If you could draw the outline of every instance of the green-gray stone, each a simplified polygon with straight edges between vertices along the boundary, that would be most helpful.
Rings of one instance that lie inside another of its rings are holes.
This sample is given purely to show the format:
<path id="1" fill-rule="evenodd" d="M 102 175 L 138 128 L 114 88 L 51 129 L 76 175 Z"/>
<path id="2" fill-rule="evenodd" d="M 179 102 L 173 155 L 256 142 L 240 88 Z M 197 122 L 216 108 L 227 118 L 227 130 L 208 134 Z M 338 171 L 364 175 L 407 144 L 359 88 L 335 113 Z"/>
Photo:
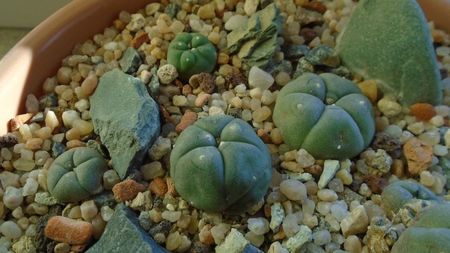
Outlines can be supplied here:
<path id="1" fill-rule="evenodd" d="M 240 28 L 234 30 L 227 35 L 227 51 L 231 54 L 237 53 L 248 69 L 253 66 L 264 68 L 270 63 L 278 46 L 277 35 L 281 32 L 282 26 L 282 18 L 279 10 L 274 3 L 268 5 L 263 9 L 253 14 L 246 23 Z"/>
<path id="2" fill-rule="evenodd" d="M 425 253 L 446 252 L 450 252 L 450 203 L 440 204 L 432 206 L 420 213 L 416 222 L 402 233 L 399 239 L 394 245 L 392 249 L 392 253 Z"/>
<path id="3" fill-rule="evenodd" d="M 159 94 L 160 84 L 159 79 L 157 75 L 157 71 L 158 69 L 157 67 L 153 67 L 150 72 L 151 72 L 152 75 L 149 84 L 148 82 L 148 87 L 150 94 L 153 98 L 156 98 Z"/>
<path id="4" fill-rule="evenodd" d="M 440 198 L 427 188 L 419 183 L 412 181 L 402 180 L 404 181 L 398 181 L 391 184 L 384 188 L 381 196 L 384 207 L 386 210 L 395 213 L 407 203 L 412 200 L 415 199 L 429 200 L 440 201 Z"/>
<path id="5" fill-rule="evenodd" d="M 112 217 L 108 223 L 102 236 L 93 246 L 86 251 L 86 253 L 104 253 L 102 252 L 115 253 L 131 252 L 136 253 L 168 253 L 165 249 L 156 243 L 143 228 L 140 227 L 138 218 L 134 212 L 123 204 L 118 204 Z"/>
<path id="6" fill-rule="evenodd" d="M 132 47 L 128 47 L 124 53 L 120 61 L 119 60 L 119 64 L 123 71 L 128 74 L 132 74 L 136 72 L 141 64 L 142 64 L 142 60 L 137 50 Z"/>
<path id="7" fill-rule="evenodd" d="M 90 111 L 95 132 L 100 136 L 101 141 L 107 148 L 111 157 L 113 167 L 117 172 L 121 179 L 125 178 L 129 170 L 139 167 L 146 153 L 158 136 L 160 129 L 159 109 L 157 104 L 149 95 L 144 85 L 140 80 L 115 69 L 106 73 L 102 76 L 95 92 L 90 98 L 91 109 Z"/>
<path id="8" fill-rule="evenodd" d="M 435 54 L 426 20 L 416 0 L 379 0 L 375 1 L 369 0 L 360 0 L 348 24 L 338 39 L 337 46 L 337 51 L 345 65 L 351 70 L 367 79 L 377 79 L 380 83 L 380 89 L 386 94 L 396 95 L 400 102 L 407 105 L 419 102 L 425 102 L 438 105 L 442 99 L 442 94 L 439 71 Z"/>

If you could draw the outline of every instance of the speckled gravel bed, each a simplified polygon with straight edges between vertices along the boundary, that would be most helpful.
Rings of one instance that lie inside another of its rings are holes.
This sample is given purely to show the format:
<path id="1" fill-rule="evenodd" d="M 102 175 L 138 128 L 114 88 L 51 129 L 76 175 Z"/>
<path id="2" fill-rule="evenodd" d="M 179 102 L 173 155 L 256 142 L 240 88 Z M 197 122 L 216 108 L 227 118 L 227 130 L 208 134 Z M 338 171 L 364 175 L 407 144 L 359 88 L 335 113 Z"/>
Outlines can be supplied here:
<path id="1" fill-rule="evenodd" d="M 428 108 L 424 116 L 401 106 L 394 98 L 381 95 L 369 80 L 363 80 L 339 65 L 327 66 L 320 60 L 314 64 L 306 61 L 304 56 L 283 51 L 288 45 L 304 45 L 304 50 L 325 48 L 330 50 L 326 60 L 336 57 L 333 50 L 337 34 L 344 28 L 355 4 L 350 0 L 323 1 L 293 0 L 274 0 L 285 19 L 276 54 L 274 68 L 270 73 L 257 69 L 246 69 L 239 56 L 225 54 L 227 32 L 238 27 L 242 21 L 255 12 L 254 3 L 266 4 L 272 1 L 245 0 L 183 1 L 167 0 L 150 4 L 136 14 L 124 12 L 102 33 L 75 47 L 70 56 L 66 57 L 56 75 L 45 80 L 42 96 L 28 95 L 26 102 L 26 113 L 11 120 L 11 133 L 0 138 L 1 186 L 0 221 L 0 252 L 83 252 L 85 247 L 47 240 L 42 233 L 48 217 L 55 214 L 91 223 L 95 240 L 100 237 L 114 210 L 115 203 L 107 193 L 114 192 L 114 197 L 137 212 L 141 225 L 159 244 L 174 252 L 212 252 L 235 242 L 225 239 L 230 232 L 239 233 L 254 246 L 265 252 L 296 252 L 301 246 L 309 252 L 369 252 L 376 247 L 391 247 L 407 225 L 393 218 L 383 207 L 380 195 L 384 186 L 400 178 L 410 177 L 437 194 L 447 198 L 448 190 L 450 133 L 449 128 L 450 78 L 445 78 L 450 71 L 450 36 L 430 25 L 445 85 L 444 105 Z M 133 171 L 123 183 L 112 167 L 103 174 L 104 195 L 108 203 L 95 196 L 89 200 L 65 205 L 59 204 L 48 193 L 47 172 L 54 159 L 66 150 L 78 147 L 99 147 L 100 143 L 91 122 L 89 98 L 94 92 L 100 77 L 109 70 L 122 67 L 119 62 L 129 46 L 137 49 L 143 61 L 134 75 L 151 88 L 160 83 L 152 95 L 159 104 L 162 117 L 162 131 L 139 170 Z M 177 195 L 168 172 L 170 152 L 178 134 L 197 119 L 216 114 L 229 114 L 248 122 L 270 150 L 274 170 L 271 185 L 266 197 L 247 214 L 238 217 L 206 212 L 195 209 Z M 289 150 L 271 119 L 278 90 L 307 68 L 317 72 L 332 72 L 353 79 L 375 106 L 377 136 L 369 148 L 351 161 L 317 160 L 305 150 Z M 198 75 L 185 82 L 167 75 L 166 59 L 169 42 L 181 31 L 200 32 L 219 49 L 215 73 Z M 376 219 L 382 219 L 393 224 L 382 227 Z M 134 184 L 135 192 L 122 190 Z M 408 163 L 415 159 L 425 159 L 415 164 Z M 416 158 L 419 147 L 422 156 Z M 308 238 L 305 245 L 299 241 Z M 306 63 L 299 67 L 297 61 Z"/>

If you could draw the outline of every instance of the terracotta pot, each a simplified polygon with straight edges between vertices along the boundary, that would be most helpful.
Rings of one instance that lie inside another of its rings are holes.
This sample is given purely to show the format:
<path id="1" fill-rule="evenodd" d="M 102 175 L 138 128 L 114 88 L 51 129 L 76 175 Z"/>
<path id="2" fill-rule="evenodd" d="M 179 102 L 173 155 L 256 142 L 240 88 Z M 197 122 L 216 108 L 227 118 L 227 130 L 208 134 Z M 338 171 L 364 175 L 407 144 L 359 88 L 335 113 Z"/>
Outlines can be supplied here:
<path id="1" fill-rule="evenodd" d="M 16 45 L 0 62 L 0 135 L 7 133 L 7 122 L 16 115 L 24 111 L 24 102 L 27 95 L 31 93 L 39 95 L 43 81 L 48 77 L 54 75 L 64 57 L 70 54 L 71 50 L 75 44 L 86 40 L 110 25 L 121 10 L 133 12 L 151 2 L 151 0 L 135 0 L 131 1 L 115 0 L 74 0 L 58 11 L 35 28 Z M 447 15 L 450 11 L 450 0 L 418 0 L 424 7 L 428 17 L 434 17 L 436 24 L 450 32 L 450 23 Z"/>

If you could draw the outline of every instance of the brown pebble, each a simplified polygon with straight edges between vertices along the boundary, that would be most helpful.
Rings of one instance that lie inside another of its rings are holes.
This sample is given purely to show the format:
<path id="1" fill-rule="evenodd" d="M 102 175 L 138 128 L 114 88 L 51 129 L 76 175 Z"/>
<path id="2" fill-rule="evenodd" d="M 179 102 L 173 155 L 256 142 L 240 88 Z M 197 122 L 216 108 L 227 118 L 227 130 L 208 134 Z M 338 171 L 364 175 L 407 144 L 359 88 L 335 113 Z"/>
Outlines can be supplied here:
<path id="1" fill-rule="evenodd" d="M 364 179 L 371 191 L 376 194 L 381 194 L 381 193 L 385 186 L 387 186 L 388 183 L 386 179 L 384 178 L 373 175 L 369 175 L 364 178 Z"/>
<path id="2" fill-rule="evenodd" d="M 81 90 L 84 96 L 90 96 L 95 90 L 98 84 L 98 79 L 96 74 L 92 73 L 88 75 L 82 83 L 81 86 Z"/>
<path id="3" fill-rule="evenodd" d="M 135 198 L 139 192 L 142 192 L 146 190 L 146 187 L 142 184 L 139 183 L 134 180 L 130 179 L 127 179 L 115 185 L 112 189 L 115 199 L 122 202 L 129 200 L 131 200 Z"/>
<path id="4" fill-rule="evenodd" d="M 172 121 L 171 118 L 171 116 L 167 109 L 163 106 L 160 105 L 159 108 L 160 106 L 160 110 L 162 117 L 163 115 L 164 122 L 168 123 Z"/>
<path id="5" fill-rule="evenodd" d="M 136 49 L 138 49 L 142 44 L 150 42 L 150 39 L 147 33 L 143 32 L 138 32 L 134 38 L 133 38 L 131 42 L 131 46 Z"/>
<path id="6" fill-rule="evenodd" d="M 83 221 L 76 220 L 61 216 L 52 216 L 48 221 L 44 231 L 45 232 L 45 236 L 55 241 L 67 243 L 73 245 L 82 245 L 88 243 L 92 237 L 93 233 L 93 229 L 92 224 L 87 222 Z"/>
<path id="7" fill-rule="evenodd" d="M 313 165 L 304 169 L 305 172 L 309 173 L 315 177 L 320 177 L 321 173 L 322 175 L 323 167 L 319 165 Z"/>
<path id="8" fill-rule="evenodd" d="M 172 178 L 170 177 L 166 177 L 166 181 L 167 187 L 168 189 L 167 194 L 171 196 L 176 196 L 177 194 L 175 187 L 175 184 Z"/>
<path id="9" fill-rule="evenodd" d="M 200 93 L 197 97 L 195 101 L 195 106 L 197 107 L 201 107 L 205 105 L 208 101 L 211 96 L 210 94 L 204 93 Z"/>
<path id="10" fill-rule="evenodd" d="M 85 143 L 79 140 L 71 140 L 66 143 L 66 147 L 69 149 L 79 147 L 85 147 L 86 145 Z"/>
<path id="11" fill-rule="evenodd" d="M 159 177 L 151 181 L 151 182 L 149 185 L 149 190 L 156 195 L 160 197 L 162 197 L 166 194 L 168 190 L 167 185 L 164 179 L 163 179 Z"/>
<path id="12" fill-rule="evenodd" d="M 29 121 L 34 115 L 33 113 L 28 113 L 24 114 L 21 114 L 16 116 L 8 122 L 9 130 L 10 132 L 18 130 L 20 127 L 21 126 Z"/>
<path id="13" fill-rule="evenodd" d="M 301 29 L 300 34 L 305 40 L 306 45 L 307 44 L 310 43 L 313 39 L 317 37 L 317 33 L 314 29 L 306 27 Z"/>
<path id="14" fill-rule="evenodd" d="M 363 94 L 367 97 L 369 98 L 369 99 L 372 103 L 376 103 L 378 99 L 378 95 L 377 82 L 374 80 L 366 80 L 357 84 Z"/>
<path id="15" fill-rule="evenodd" d="M 179 133 L 180 133 L 189 126 L 193 124 L 197 119 L 197 113 L 193 112 L 188 110 L 189 111 L 186 111 L 182 117 L 181 116 L 180 122 L 176 127 L 176 132 Z"/>
<path id="16" fill-rule="evenodd" d="M 403 147 L 403 151 L 407 161 L 408 172 L 412 175 L 419 175 L 422 171 L 426 170 L 431 166 L 432 162 L 433 154 L 433 147 L 416 138 L 412 138 L 407 141 Z"/>
<path id="17" fill-rule="evenodd" d="M 115 20 L 114 20 L 113 24 L 116 29 L 120 31 L 122 31 L 126 26 L 126 24 L 122 21 L 119 19 Z"/>
<path id="18" fill-rule="evenodd" d="M 271 206 L 269 204 L 265 204 L 263 207 L 263 210 L 265 217 L 271 217 Z"/>
<path id="19" fill-rule="evenodd" d="M 199 233 L 199 238 L 200 242 L 206 245 L 212 245 L 215 243 L 211 231 L 212 226 L 209 224 L 205 224 L 207 225 L 203 226 Z"/>
<path id="20" fill-rule="evenodd" d="M 301 7 L 304 7 L 306 9 L 315 11 L 320 13 L 323 14 L 325 13 L 327 9 L 325 5 L 323 3 L 316 1 L 310 1 L 312 2 L 307 2 Z"/>
<path id="21" fill-rule="evenodd" d="M 410 106 L 410 113 L 418 119 L 422 121 L 428 121 L 437 114 L 436 113 L 436 112 L 433 106 L 433 105 L 426 103 L 417 103 Z"/>
<path id="22" fill-rule="evenodd" d="M 283 229 L 282 228 L 281 226 L 280 232 L 279 230 L 276 234 L 273 235 L 273 240 L 283 240 L 286 236 L 286 235 Z"/>
<path id="23" fill-rule="evenodd" d="M 15 135 L 11 133 L 8 133 L 0 137 L 0 148 L 7 148 L 12 147 L 18 143 L 18 139 Z"/>
<path id="24" fill-rule="evenodd" d="M 404 176 L 404 165 L 403 160 L 399 159 L 395 159 L 393 162 L 392 168 L 391 169 L 391 173 L 398 177 L 399 178 L 403 178 Z"/>
<path id="25" fill-rule="evenodd" d="M 265 129 L 258 129 L 257 131 L 257 135 L 262 139 L 264 143 L 271 143 L 271 139 L 269 135 L 263 130 Z"/>
<path id="26" fill-rule="evenodd" d="M 194 75 L 189 79 L 189 83 L 194 89 L 198 87 L 204 92 L 209 94 L 213 93 L 216 87 L 215 85 L 215 81 L 214 76 L 208 73 L 202 73 Z"/>
<path id="27" fill-rule="evenodd" d="M 182 88 L 182 94 L 186 96 L 190 94 L 192 94 L 192 87 L 189 85 L 184 85 Z"/>
<path id="28" fill-rule="evenodd" d="M 87 246 L 87 244 L 82 244 L 84 245 L 72 245 L 71 248 L 71 252 L 84 252 Z"/>

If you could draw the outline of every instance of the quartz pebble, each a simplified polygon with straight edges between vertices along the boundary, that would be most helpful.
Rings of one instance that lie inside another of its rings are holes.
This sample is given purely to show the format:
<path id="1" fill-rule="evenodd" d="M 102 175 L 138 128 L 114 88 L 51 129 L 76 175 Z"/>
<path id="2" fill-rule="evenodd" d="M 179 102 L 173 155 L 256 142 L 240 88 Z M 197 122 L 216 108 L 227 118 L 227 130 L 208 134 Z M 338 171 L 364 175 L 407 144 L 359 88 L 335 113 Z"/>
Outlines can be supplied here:
<path id="1" fill-rule="evenodd" d="M 97 214 L 98 213 L 98 209 L 93 200 L 83 202 L 80 206 L 81 216 L 84 220 L 89 221 L 93 219 Z"/>
<path id="2" fill-rule="evenodd" d="M 16 208 L 22 204 L 23 200 L 23 198 L 22 189 L 19 189 L 12 186 L 8 186 L 5 191 L 4 195 L 3 196 L 3 202 L 6 207 L 11 210 L 15 209 Z"/>
<path id="3" fill-rule="evenodd" d="M 220 223 L 220 224 L 213 226 L 210 230 L 212 238 L 213 236 L 214 241 L 217 245 L 221 244 L 224 240 L 226 236 L 226 234 L 230 231 L 231 227 L 229 224 L 225 223 Z"/>
<path id="4" fill-rule="evenodd" d="M 269 227 L 269 222 L 267 219 L 263 218 L 249 218 L 247 221 L 248 225 L 248 229 L 257 235 L 263 235 L 268 232 L 269 232 L 270 228 Z"/>
<path id="5" fill-rule="evenodd" d="M 369 220 L 365 209 L 364 206 L 360 205 L 356 207 L 355 207 L 347 217 L 341 221 L 340 225 L 344 236 L 354 235 L 366 232 L 369 224 Z"/>
<path id="6" fill-rule="evenodd" d="M 301 225 L 300 228 L 299 232 L 294 236 L 290 238 L 285 242 L 283 246 L 290 252 L 297 252 L 301 249 L 304 244 L 312 240 L 312 232 L 310 228 L 304 225 Z"/>
<path id="7" fill-rule="evenodd" d="M 282 225 L 283 230 L 287 237 L 291 237 L 295 235 L 299 230 L 300 232 L 300 225 L 298 224 L 299 218 L 297 214 L 288 214 L 284 219 Z"/>
<path id="8" fill-rule="evenodd" d="M 331 235 L 329 231 L 327 230 L 322 230 L 314 232 L 312 236 L 314 244 L 321 246 L 327 244 L 331 242 Z"/>
<path id="9" fill-rule="evenodd" d="M 299 165 L 303 168 L 306 168 L 311 166 L 314 165 L 315 161 L 314 157 L 308 153 L 305 149 L 299 149 L 296 154 L 295 159 Z"/>
<path id="10" fill-rule="evenodd" d="M 280 187 L 280 191 L 289 199 L 295 201 L 300 201 L 304 200 L 307 196 L 307 191 L 305 185 L 301 182 L 297 180 L 292 179 L 288 179 L 281 182 Z"/>
<path id="11" fill-rule="evenodd" d="M 6 221 L 0 225 L 0 231 L 6 238 L 11 239 L 17 239 L 21 237 L 23 232 L 22 231 L 18 225 L 15 222 L 11 221 Z"/>
<path id="12" fill-rule="evenodd" d="M 338 198 L 337 194 L 333 191 L 329 189 L 320 189 L 317 194 L 318 198 L 323 201 L 326 201 L 331 202 L 337 200 Z"/>
<path id="13" fill-rule="evenodd" d="M 29 196 L 33 195 L 37 192 L 39 185 L 38 183 L 35 179 L 31 178 L 27 178 L 26 182 L 23 188 L 22 195 L 25 196 Z"/>
<path id="14" fill-rule="evenodd" d="M 383 98 L 379 100 L 377 104 L 379 109 L 384 115 L 388 117 L 392 117 L 396 116 L 401 113 L 402 109 L 401 105 L 398 103 L 387 98 Z"/>
<path id="15" fill-rule="evenodd" d="M 274 78 L 268 73 L 255 66 L 254 66 L 250 69 L 249 76 L 249 80 L 248 80 L 250 88 L 260 88 L 262 92 L 263 91 L 268 89 L 274 82 Z"/>
<path id="16" fill-rule="evenodd" d="M 324 164 L 324 168 L 319 180 L 318 185 L 319 189 L 322 189 L 327 186 L 327 185 L 332 179 L 335 175 L 338 170 L 339 170 L 340 166 L 340 165 L 339 161 L 335 160 L 325 160 Z"/>
<path id="17" fill-rule="evenodd" d="M 362 252 L 362 246 L 360 240 L 357 236 L 353 235 L 349 235 L 345 240 L 344 245 L 344 249 L 350 253 L 358 253 Z"/>

